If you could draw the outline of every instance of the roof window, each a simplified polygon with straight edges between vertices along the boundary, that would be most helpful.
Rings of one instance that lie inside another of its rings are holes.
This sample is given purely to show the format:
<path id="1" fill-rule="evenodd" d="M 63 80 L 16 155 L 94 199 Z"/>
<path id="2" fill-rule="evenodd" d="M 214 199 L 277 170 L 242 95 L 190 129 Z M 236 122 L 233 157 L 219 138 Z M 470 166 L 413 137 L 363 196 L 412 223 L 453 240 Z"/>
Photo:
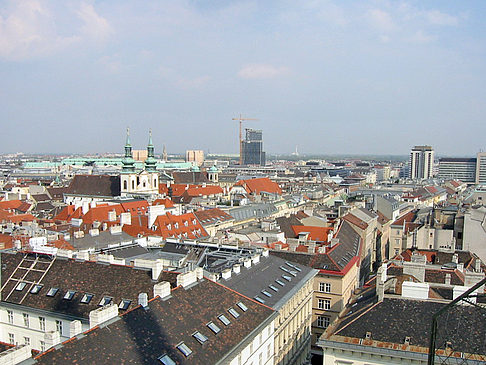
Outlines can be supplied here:
<path id="1" fill-rule="evenodd" d="M 112 298 L 107 296 L 104 296 L 101 301 L 100 300 L 99 306 L 104 306 L 110 304 L 112 300 Z"/>
<path id="2" fill-rule="evenodd" d="M 290 276 L 286 275 L 282 275 L 282 277 L 286 280 L 290 282 L 292 278 Z"/>
<path id="3" fill-rule="evenodd" d="M 194 333 L 193 336 L 199 343 L 203 344 L 209 339 L 206 336 L 201 333 L 201 332 L 198 331 Z"/>
<path id="4" fill-rule="evenodd" d="M 217 318 L 226 326 L 227 326 L 231 323 L 227 317 L 223 314 L 222 314 Z"/>
<path id="5" fill-rule="evenodd" d="M 131 303 L 131 300 L 126 299 L 122 299 L 120 303 L 119 304 L 119 309 L 123 310 L 127 310 Z"/>
<path id="6" fill-rule="evenodd" d="M 25 288 L 26 284 L 25 282 L 19 282 L 16 287 L 15 290 L 17 291 L 21 291 Z"/>
<path id="7" fill-rule="evenodd" d="M 192 354 L 192 350 L 183 342 L 178 345 L 177 346 L 178 349 L 183 353 L 185 357 L 187 357 Z"/>
<path id="8" fill-rule="evenodd" d="M 272 284 L 269 285 L 270 289 L 271 289 L 276 292 L 278 292 L 279 289 L 277 287 Z"/>
<path id="9" fill-rule="evenodd" d="M 287 265 L 296 270 L 299 272 L 303 271 L 300 269 L 300 268 L 293 264 L 289 262 L 286 262 Z"/>
<path id="10" fill-rule="evenodd" d="M 33 286 L 30 292 L 30 293 L 34 294 L 38 294 L 41 289 L 44 286 L 41 284 L 37 284 Z"/>
<path id="11" fill-rule="evenodd" d="M 50 288 L 46 295 L 50 297 L 51 297 L 55 296 L 59 289 L 57 288 Z"/>
<path id="12" fill-rule="evenodd" d="M 212 322 L 209 322 L 207 325 L 208 328 L 216 334 L 220 332 L 221 330 L 217 325 Z"/>
<path id="13" fill-rule="evenodd" d="M 265 299 L 264 301 L 261 297 L 258 296 L 255 296 L 254 299 L 263 304 L 265 303 Z"/>
<path id="14" fill-rule="evenodd" d="M 242 311 L 246 312 L 248 310 L 247 306 L 243 303 L 242 302 L 238 302 L 237 305 Z"/>
<path id="15" fill-rule="evenodd" d="M 162 356 L 157 359 L 164 365 L 176 365 L 176 363 L 166 354 Z"/>
<path id="16" fill-rule="evenodd" d="M 68 290 L 65 294 L 63 298 L 63 299 L 68 300 L 72 300 L 73 296 L 75 295 L 76 291 L 72 290 Z"/>
<path id="17" fill-rule="evenodd" d="M 262 292 L 265 296 L 270 297 L 272 297 L 272 294 L 266 290 L 262 290 Z"/>
<path id="18" fill-rule="evenodd" d="M 285 286 L 285 283 L 282 281 L 278 279 L 276 280 L 275 280 L 277 284 L 282 285 L 280 286 Z"/>
<path id="19" fill-rule="evenodd" d="M 92 294 L 85 293 L 82 298 L 80 302 L 84 304 L 89 304 L 92 299 L 94 295 Z"/>
<path id="20" fill-rule="evenodd" d="M 228 311 L 234 318 L 238 318 L 240 315 L 234 308 L 230 308 Z"/>

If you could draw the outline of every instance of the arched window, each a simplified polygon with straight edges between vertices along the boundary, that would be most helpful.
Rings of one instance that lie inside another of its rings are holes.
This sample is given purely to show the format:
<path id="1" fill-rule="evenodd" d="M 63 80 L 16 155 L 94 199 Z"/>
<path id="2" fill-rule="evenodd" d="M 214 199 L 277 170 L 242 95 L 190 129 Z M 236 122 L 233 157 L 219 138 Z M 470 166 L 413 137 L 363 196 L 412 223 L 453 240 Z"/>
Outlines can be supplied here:
<path id="1" fill-rule="evenodd" d="M 154 182 L 153 184 L 155 188 L 157 185 L 157 180 L 155 177 Z"/>
<path id="2" fill-rule="evenodd" d="M 136 181 L 132 180 L 132 190 L 136 189 L 135 188 L 135 182 Z"/>
<path id="3" fill-rule="evenodd" d="M 124 190 L 127 190 L 128 189 L 128 185 L 126 179 L 124 182 Z"/>

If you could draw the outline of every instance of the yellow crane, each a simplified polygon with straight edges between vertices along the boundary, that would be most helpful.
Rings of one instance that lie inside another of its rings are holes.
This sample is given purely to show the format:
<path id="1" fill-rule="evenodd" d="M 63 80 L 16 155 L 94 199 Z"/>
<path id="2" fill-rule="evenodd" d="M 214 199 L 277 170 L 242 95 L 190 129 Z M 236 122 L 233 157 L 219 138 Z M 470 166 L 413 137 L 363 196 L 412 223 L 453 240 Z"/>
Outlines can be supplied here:
<path id="1" fill-rule="evenodd" d="M 243 150 L 242 128 L 242 122 L 252 120 L 252 121 L 256 121 L 259 119 L 251 118 L 243 118 L 240 112 L 239 118 L 232 118 L 232 120 L 240 121 L 239 122 L 239 163 L 241 167 L 243 160 L 242 150 Z"/>

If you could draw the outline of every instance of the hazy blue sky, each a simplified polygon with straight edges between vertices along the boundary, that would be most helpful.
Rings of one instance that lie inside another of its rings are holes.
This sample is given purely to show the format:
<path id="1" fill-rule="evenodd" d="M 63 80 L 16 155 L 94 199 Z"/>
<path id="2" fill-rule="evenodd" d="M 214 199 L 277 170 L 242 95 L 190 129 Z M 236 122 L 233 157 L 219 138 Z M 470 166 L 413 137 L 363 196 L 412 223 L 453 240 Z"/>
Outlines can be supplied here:
<path id="1" fill-rule="evenodd" d="M 472 155 L 486 146 L 486 1 L 294 1 L 183 1 L 157 1 L 0 0 L 0 152 L 93 152 L 122 151 L 126 126 L 130 126 L 134 148 L 146 148 L 148 128 L 152 128 L 157 154 L 165 143 L 169 153 L 193 149 L 237 153 L 237 123 L 230 119 L 240 114 L 261 120 L 246 125 L 263 130 L 266 152 L 292 152 L 297 144 L 301 153 L 407 154 L 414 144 L 431 144 L 441 155 Z"/>

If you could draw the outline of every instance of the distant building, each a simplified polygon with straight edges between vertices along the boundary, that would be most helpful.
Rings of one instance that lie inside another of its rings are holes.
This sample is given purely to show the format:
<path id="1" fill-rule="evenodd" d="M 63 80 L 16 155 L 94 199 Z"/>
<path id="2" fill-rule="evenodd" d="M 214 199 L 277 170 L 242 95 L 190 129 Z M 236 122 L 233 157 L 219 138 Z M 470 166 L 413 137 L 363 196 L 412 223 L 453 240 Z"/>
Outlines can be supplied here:
<path id="1" fill-rule="evenodd" d="M 410 161 L 410 173 L 409 177 L 414 180 L 428 179 L 432 177 L 433 173 L 434 153 L 434 149 L 430 146 L 416 146 L 411 150 Z"/>
<path id="2" fill-rule="evenodd" d="M 132 150 L 132 158 L 137 161 L 145 162 L 145 161 L 147 158 L 148 157 L 147 150 Z"/>
<path id="3" fill-rule="evenodd" d="M 478 184 L 486 184 L 486 152 L 479 152 L 478 154 L 477 152 L 476 165 L 476 176 L 475 183 Z"/>
<path id="4" fill-rule="evenodd" d="M 194 162 L 199 166 L 201 166 L 203 164 L 204 160 L 204 151 L 202 150 L 187 150 L 186 153 L 186 162 Z"/>
<path id="5" fill-rule="evenodd" d="M 474 183 L 476 178 L 476 158 L 439 158 L 439 171 L 438 178 L 446 180 L 459 180 L 463 182 L 470 183 Z"/>
<path id="6" fill-rule="evenodd" d="M 264 166 L 266 162 L 265 157 L 265 152 L 263 152 L 263 147 L 262 130 L 246 129 L 246 139 L 242 143 L 242 165 L 262 165 Z"/>

